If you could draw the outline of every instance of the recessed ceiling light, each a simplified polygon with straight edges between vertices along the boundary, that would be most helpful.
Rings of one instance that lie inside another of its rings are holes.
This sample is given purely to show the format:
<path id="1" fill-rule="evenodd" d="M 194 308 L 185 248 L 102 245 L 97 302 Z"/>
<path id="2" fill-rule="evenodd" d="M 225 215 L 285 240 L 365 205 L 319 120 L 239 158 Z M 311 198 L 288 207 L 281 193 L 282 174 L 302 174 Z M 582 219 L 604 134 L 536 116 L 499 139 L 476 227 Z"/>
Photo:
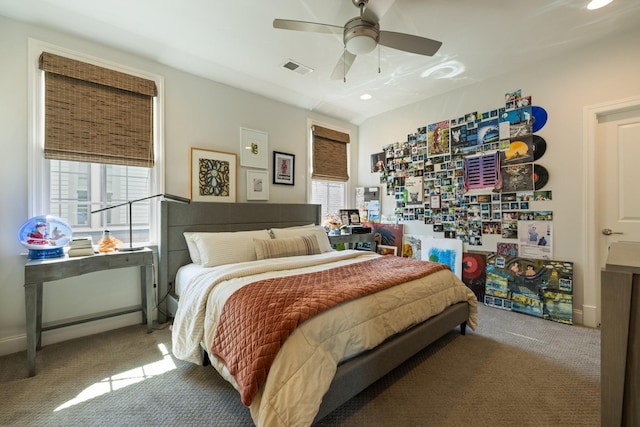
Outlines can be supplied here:
<path id="1" fill-rule="evenodd" d="M 360 97 L 361 100 L 370 100 L 372 97 L 373 96 L 367 93 L 364 94 L 363 93 Z"/>
<path id="2" fill-rule="evenodd" d="M 613 1 L 614 0 L 591 0 L 589 4 L 587 5 L 587 9 L 591 10 L 595 10 L 603 7 L 607 5 Z"/>

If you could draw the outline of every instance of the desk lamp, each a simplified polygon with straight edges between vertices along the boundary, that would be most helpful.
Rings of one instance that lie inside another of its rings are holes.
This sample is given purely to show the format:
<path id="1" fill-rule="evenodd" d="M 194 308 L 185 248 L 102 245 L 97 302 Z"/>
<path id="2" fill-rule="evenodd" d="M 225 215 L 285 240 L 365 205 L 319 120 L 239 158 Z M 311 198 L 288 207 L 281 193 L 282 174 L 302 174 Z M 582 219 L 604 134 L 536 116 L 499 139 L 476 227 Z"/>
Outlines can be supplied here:
<path id="1" fill-rule="evenodd" d="M 132 205 L 133 203 L 158 197 L 163 197 L 164 200 L 188 204 L 190 203 L 190 199 L 163 193 L 145 197 L 133 200 L 119 204 L 110 206 L 100 209 L 91 212 L 92 214 L 108 210 L 126 205 L 128 205 L 129 227 L 129 247 L 123 247 L 119 248 L 119 251 L 133 251 L 142 250 L 144 247 L 133 247 L 132 228 Z"/>

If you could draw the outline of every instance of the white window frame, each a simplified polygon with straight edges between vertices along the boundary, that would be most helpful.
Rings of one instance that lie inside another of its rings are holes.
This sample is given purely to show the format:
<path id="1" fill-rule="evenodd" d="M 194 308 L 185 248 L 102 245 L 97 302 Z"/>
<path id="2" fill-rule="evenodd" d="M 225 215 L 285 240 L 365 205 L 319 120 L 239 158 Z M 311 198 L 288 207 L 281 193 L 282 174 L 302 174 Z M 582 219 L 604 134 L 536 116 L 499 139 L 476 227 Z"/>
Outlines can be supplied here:
<path id="1" fill-rule="evenodd" d="M 28 179 L 28 211 L 29 217 L 47 214 L 50 199 L 49 188 L 49 172 L 48 161 L 44 157 L 44 72 L 39 69 L 39 58 L 41 53 L 45 51 L 105 68 L 111 69 L 154 81 L 157 88 L 157 95 L 154 99 L 154 154 L 155 164 L 151 171 L 151 183 L 150 194 L 157 194 L 164 193 L 165 164 L 164 159 L 164 78 L 159 75 L 133 68 L 114 62 L 31 38 L 28 38 L 28 65 L 27 69 L 28 79 Z M 150 242 L 134 242 L 156 245 L 160 240 L 158 209 L 151 209 L 150 222 Z"/>
<path id="2" fill-rule="evenodd" d="M 312 129 L 314 125 L 321 126 L 330 129 L 349 134 L 351 141 L 351 135 L 349 131 L 324 123 L 318 122 L 309 119 L 307 120 L 308 138 L 307 174 L 308 179 L 307 182 L 307 203 L 312 203 L 312 197 L 313 181 L 329 181 L 327 180 L 315 180 L 312 178 L 313 164 L 313 133 Z M 343 198 L 345 202 L 346 206 L 343 206 L 342 209 L 347 209 L 351 200 L 349 196 L 350 195 L 351 181 L 351 144 L 347 144 L 347 169 L 349 180 L 344 182 L 344 193 Z M 331 214 L 334 212 L 329 212 L 327 213 Z"/>

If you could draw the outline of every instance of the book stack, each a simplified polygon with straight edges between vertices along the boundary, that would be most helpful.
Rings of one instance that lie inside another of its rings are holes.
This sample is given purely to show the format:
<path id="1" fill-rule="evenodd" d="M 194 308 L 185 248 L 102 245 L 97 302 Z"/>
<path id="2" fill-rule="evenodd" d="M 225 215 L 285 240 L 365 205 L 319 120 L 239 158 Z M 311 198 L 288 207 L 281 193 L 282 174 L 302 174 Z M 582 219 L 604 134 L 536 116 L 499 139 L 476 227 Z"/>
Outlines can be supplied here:
<path id="1" fill-rule="evenodd" d="M 68 252 L 69 257 L 83 256 L 87 256 L 94 255 L 94 251 L 92 243 L 91 237 L 87 236 L 85 237 L 73 238 L 69 243 L 70 248 Z"/>

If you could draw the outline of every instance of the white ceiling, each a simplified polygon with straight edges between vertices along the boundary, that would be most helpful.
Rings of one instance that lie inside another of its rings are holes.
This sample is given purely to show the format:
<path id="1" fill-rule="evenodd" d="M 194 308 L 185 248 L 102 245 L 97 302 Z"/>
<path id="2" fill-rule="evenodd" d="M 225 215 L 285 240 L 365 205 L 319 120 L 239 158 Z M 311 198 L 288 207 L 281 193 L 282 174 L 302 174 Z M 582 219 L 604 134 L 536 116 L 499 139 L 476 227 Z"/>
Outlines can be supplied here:
<path id="1" fill-rule="evenodd" d="M 442 41 L 442 48 L 432 57 L 410 54 L 384 47 L 357 58 L 345 81 L 331 80 L 330 76 L 343 51 L 342 37 L 334 35 L 272 29 L 274 18 L 308 21 L 341 26 L 360 13 L 350 0 L 6 0 L 0 0 L 0 15 L 63 31 L 121 49 L 188 72 L 290 104 L 357 124 L 375 115 L 536 63 L 541 60 L 560 55 L 620 32 L 636 28 L 640 20 L 640 0 L 617 0 L 603 9 L 592 11 L 586 9 L 586 0 L 370 0 L 370 7 L 380 19 L 381 30 L 409 33 Z M 300 75 L 281 67 L 287 60 L 293 60 L 313 69 L 310 74 Z M 368 101 L 358 99 L 365 91 L 374 97 Z"/>

